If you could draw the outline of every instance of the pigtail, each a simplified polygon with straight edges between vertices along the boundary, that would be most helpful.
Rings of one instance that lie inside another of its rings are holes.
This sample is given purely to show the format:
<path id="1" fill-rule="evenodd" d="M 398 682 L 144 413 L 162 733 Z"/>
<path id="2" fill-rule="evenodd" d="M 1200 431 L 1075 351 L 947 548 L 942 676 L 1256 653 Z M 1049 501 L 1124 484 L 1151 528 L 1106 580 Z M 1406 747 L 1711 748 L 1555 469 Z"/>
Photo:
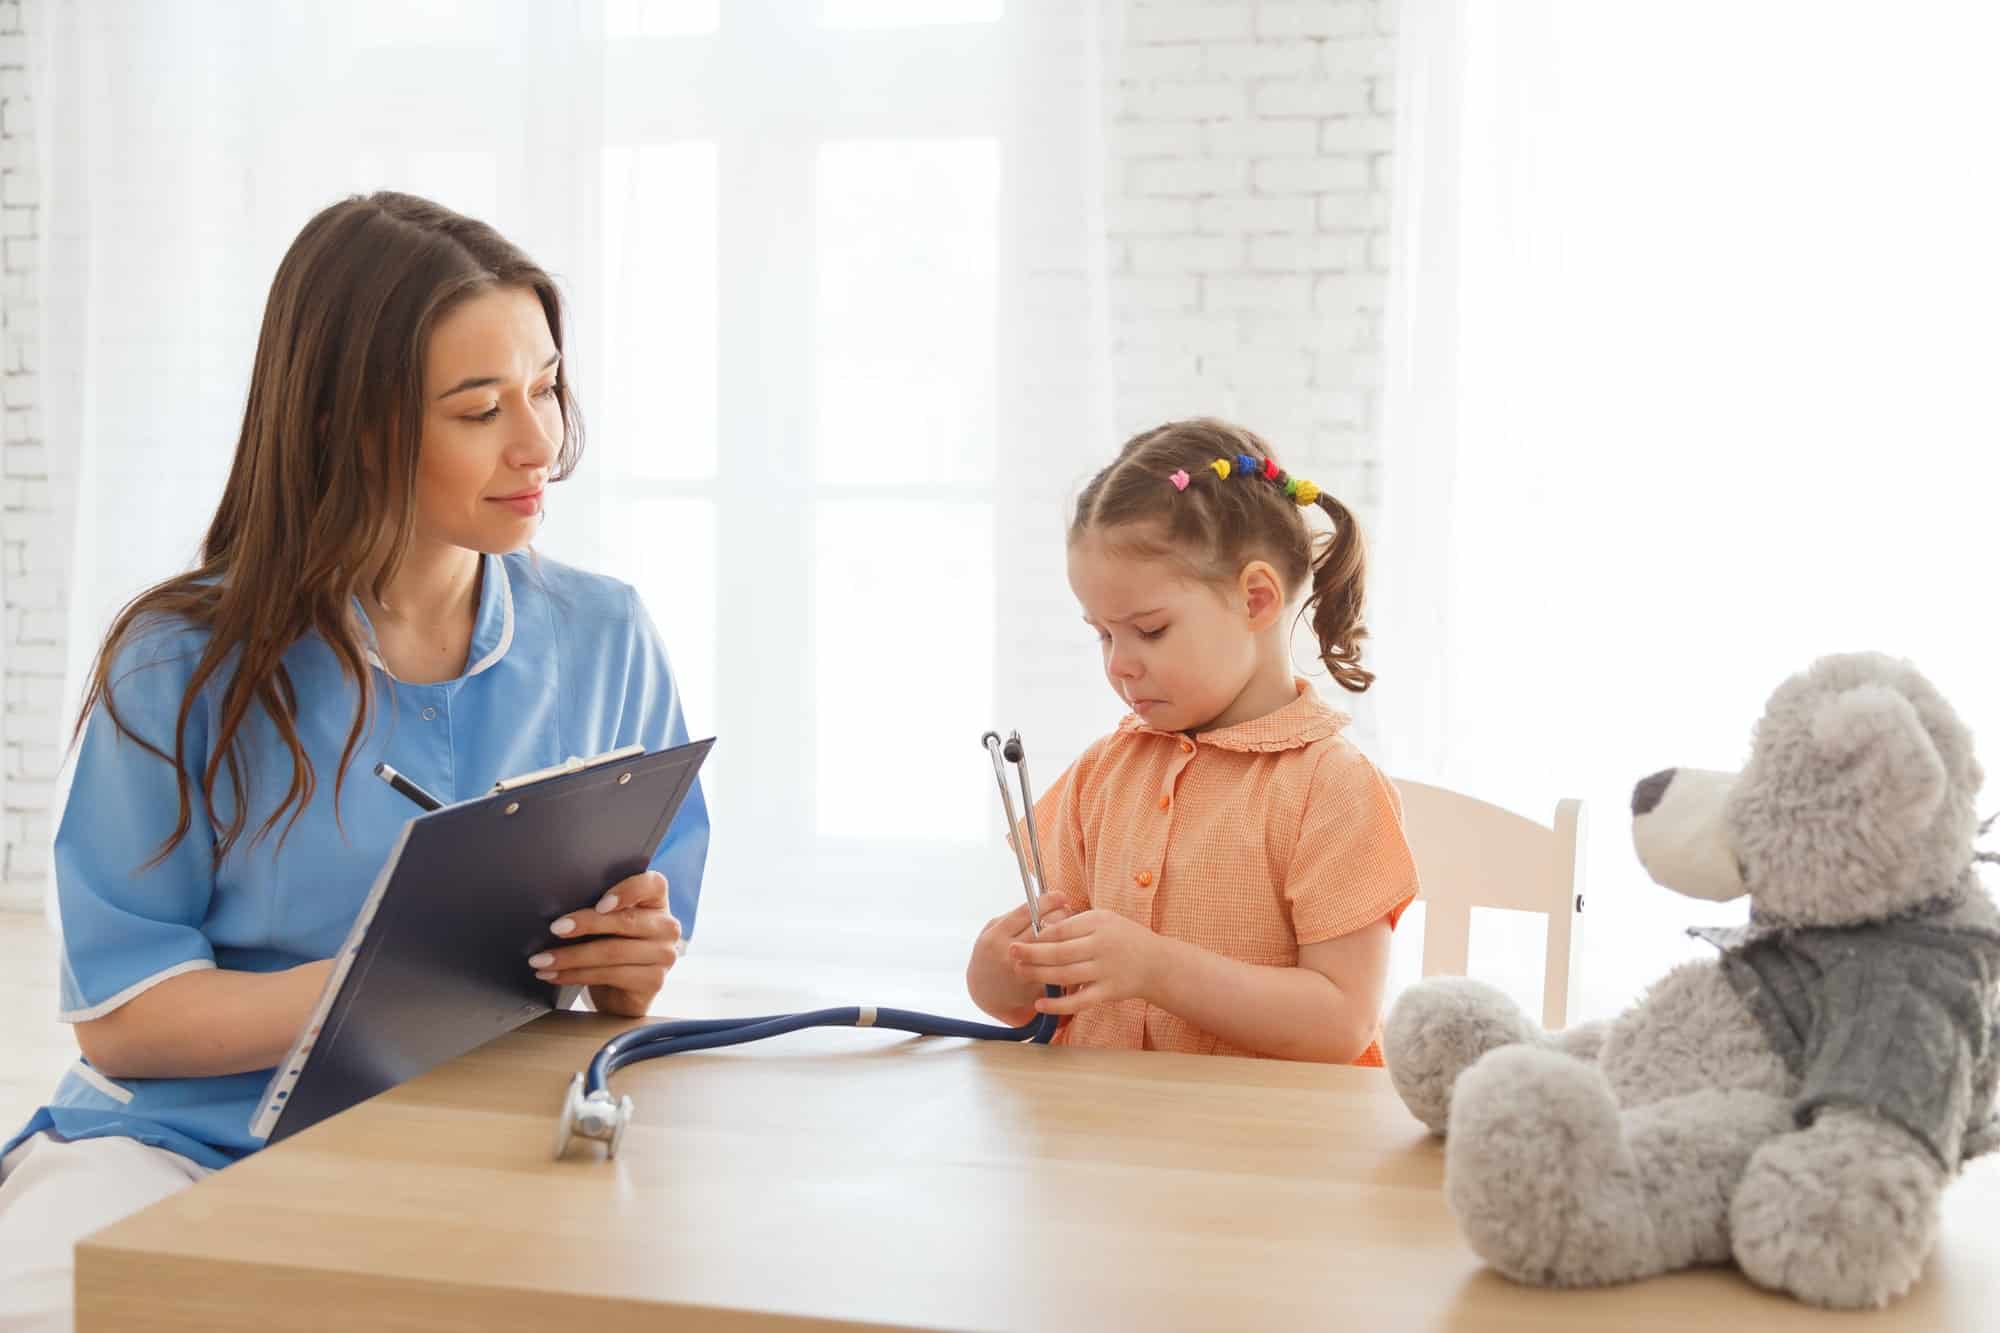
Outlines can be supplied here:
<path id="1" fill-rule="evenodd" d="M 1334 530 L 1325 540 L 1312 565 L 1312 591 L 1301 614 L 1309 614 L 1320 649 L 1320 657 L 1338 684 L 1354 693 L 1365 692 L 1375 680 L 1374 674 L 1360 666 L 1360 644 L 1368 635 L 1362 619 L 1364 597 L 1365 545 L 1353 514 L 1340 500 L 1322 491 L 1314 501 L 1333 520 Z"/>

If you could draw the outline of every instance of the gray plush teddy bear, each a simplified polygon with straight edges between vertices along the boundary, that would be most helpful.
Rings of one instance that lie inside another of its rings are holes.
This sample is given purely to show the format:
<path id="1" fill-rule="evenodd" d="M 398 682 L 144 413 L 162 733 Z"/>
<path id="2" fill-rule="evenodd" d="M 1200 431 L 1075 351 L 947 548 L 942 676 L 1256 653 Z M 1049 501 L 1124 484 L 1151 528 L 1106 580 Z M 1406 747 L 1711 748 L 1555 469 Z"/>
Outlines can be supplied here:
<path id="1" fill-rule="evenodd" d="M 1445 1140 L 1447 1198 L 1473 1249 L 1495 1269 L 1521 1282 L 1575 1287 L 1626 1281 L 1694 1265 L 1734 1262 L 1755 1282 L 1828 1307 L 1882 1306 L 1912 1286 L 1936 1240 L 1940 1192 L 1969 1158 L 2000 1145 L 1995 1115 L 2000 916 L 1976 875 L 1974 801 L 1983 779 L 1966 729 L 1939 693 L 1906 662 L 1863 653 L 1824 658 L 1773 692 L 1740 775 L 1675 769 L 1644 779 L 1633 792 L 1634 842 L 1650 875 L 1675 891 L 1719 901 L 1749 894 L 1750 923 L 1741 929 L 1692 932 L 1719 946 L 1720 956 L 1676 967 L 1617 1019 L 1546 1034 L 1494 988 L 1463 978 L 1434 978 L 1404 992 L 1384 1024 L 1384 1055 L 1396 1088 L 1414 1114 Z"/>

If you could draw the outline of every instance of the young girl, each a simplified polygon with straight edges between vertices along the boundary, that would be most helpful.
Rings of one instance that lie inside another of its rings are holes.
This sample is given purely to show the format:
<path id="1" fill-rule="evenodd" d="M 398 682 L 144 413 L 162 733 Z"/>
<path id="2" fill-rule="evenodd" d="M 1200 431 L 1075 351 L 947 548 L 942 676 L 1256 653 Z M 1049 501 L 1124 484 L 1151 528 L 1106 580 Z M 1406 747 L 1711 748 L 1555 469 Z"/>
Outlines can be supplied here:
<path id="1" fill-rule="evenodd" d="M 966 980 L 975 1003 L 1002 1022 L 1024 1024 L 1036 1011 L 1065 1015 L 1057 1043 L 1380 1065 L 1379 1010 L 1393 926 L 1418 889 L 1395 788 L 1342 734 L 1347 721 L 1289 668 L 1289 607 L 1304 584 L 1321 657 L 1341 687 L 1360 693 L 1374 678 L 1359 665 L 1364 556 L 1352 514 L 1336 499 L 1285 473 L 1255 434 L 1216 420 L 1174 422 L 1133 438 L 1080 495 L 1069 531 L 1069 580 L 1102 646 L 1106 679 L 1131 712 L 1113 733 L 1092 744 L 1035 805 L 1048 879 L 1040 940 L 1029 938 L 1026 905 L 987 924 L 974 946 Z M 1333 534 L 1312 535 L 1300 511 L 1315 504 L 1333 520 Z M 1044 998 L 1045 983 L 1067 988 L 1060 998 Z"/>

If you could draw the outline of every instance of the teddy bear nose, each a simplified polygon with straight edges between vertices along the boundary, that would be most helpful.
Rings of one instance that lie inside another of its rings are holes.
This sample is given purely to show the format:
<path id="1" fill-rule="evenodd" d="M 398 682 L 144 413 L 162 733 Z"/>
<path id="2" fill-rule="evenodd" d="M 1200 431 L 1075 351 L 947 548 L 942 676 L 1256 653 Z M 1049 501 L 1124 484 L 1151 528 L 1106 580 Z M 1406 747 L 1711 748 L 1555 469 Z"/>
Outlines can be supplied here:
<path id="1" fill-rule="evenodd" d="M 1678 770 L 1667 769 L 1642 779 L 1633 790 L 1631 807 L 1634 817 L 1644 816 L 1659 805 Z"/>

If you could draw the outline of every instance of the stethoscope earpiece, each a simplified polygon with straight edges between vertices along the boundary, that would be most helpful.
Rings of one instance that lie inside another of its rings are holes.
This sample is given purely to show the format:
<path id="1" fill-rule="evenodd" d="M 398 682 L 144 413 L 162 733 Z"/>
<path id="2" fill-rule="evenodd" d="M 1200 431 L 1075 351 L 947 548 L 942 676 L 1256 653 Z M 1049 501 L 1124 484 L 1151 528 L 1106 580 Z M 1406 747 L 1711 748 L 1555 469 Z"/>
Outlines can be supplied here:
<path id="1" fill-rule="evenodd" d="M 1005 815 L 1008 839 L 1016 858 L 1029 911 L 1031 935 L 1039 937 L 1039 894 L 1045 878 L 1034 811 L 1034 793 L 1025 762 L 1025 749 L 1018 732 L 1011 733 L 1003 744 L 997 732 L 988 731 L 981 741 L 991 757 Z M 1022 814 L 1017 816 L 1003 763 L 1012 763 L 1016 768 L 1022 795 Z M 1023 850 L 1014 834 L 1024 822 L 1027 830 L 1029 847 Z"/>

